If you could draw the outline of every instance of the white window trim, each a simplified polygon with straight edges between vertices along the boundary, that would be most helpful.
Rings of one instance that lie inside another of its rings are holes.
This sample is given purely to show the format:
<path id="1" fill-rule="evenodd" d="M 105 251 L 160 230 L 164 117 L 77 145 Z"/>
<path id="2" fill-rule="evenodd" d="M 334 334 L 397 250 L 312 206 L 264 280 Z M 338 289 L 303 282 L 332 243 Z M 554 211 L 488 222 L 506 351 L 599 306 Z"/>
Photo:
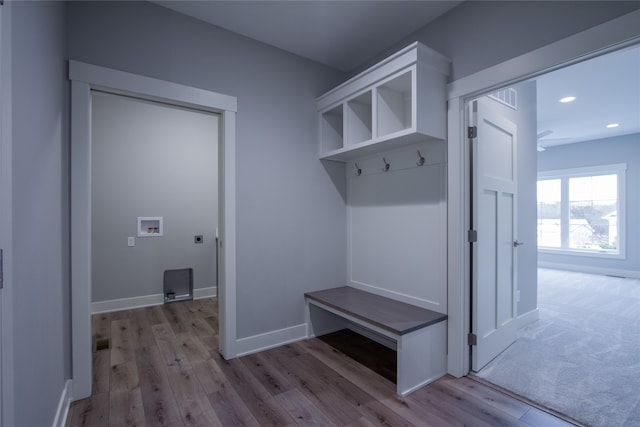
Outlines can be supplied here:
<path id="1" fill-rule="evenodd" d="M 623 163 L 611 164 L 594 166 L 544 171 L 538 173 L 538 180 L 559 179 L 564 180 L 569 178 L 600 175 L 617 174 L 618 178 L 618 244 L 618 253 L 607 253 L 563 247 L 562 248 L 542 247 L 538 246 L 538 252 L 559 255 L 600 258 L 607 259 L 625 259 L 626 237 L 625 209 L 626 179 L 627 164 Z M 564 199 L 560 201 L 563 205 L 569 202 Z M 566 190 L 564 187 L 562 193 L 564 194 Z M 563 181 L 563 187 L 567 184 Z"/>

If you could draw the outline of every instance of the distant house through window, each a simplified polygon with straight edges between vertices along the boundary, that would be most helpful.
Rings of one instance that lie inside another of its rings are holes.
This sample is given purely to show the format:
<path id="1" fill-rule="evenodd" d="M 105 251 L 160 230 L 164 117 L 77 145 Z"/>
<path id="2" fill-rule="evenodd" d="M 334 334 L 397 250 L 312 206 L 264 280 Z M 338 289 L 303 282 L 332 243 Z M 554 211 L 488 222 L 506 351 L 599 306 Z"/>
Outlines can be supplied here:
<path id="1" fill-rule="evenodd" d="M 624 198 L 624 180 L 625 164 L 616 164 L 585 168 L 541 172 L 538 176 L 537 189 L 538 217 L 537 233 L 539 250 L 560 251 L 575 254 L 614 256 L 621 256 L 623 252 L 624 221 L 621 215 Z"/>

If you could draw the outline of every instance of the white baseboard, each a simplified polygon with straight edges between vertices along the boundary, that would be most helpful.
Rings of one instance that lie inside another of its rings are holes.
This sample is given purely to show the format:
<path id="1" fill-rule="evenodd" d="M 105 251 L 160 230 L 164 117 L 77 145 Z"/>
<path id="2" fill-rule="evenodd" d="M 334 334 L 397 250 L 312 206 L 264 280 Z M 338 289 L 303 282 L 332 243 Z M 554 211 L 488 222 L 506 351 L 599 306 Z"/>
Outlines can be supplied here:
<path id="1" fill-rule="evenodd" d="M 92 314 L 138 308 L 157 305 L 164 304 L 164 294 L 156 294 L 150 295 L 112 300 L 100 301 L 91 303 L 91 310 Z M 199 288 L 193 290 L 193 294 L 194 299 L 198 299 L 210 297 L 215 297 L 217 294 L 217 289 L 214 285 L 213 287 Z"/>
<path id="2" fill-rule="evenodd" d="M 346 285 L 354 288 L 367 292 L 386 297 L 395 300 L 403 302 L 439 312 L 443 312 L 443 305 L 440 302 L 416 297 L 386 289 L 367 284 L 367 283 L 355 281 L 352 280 Z M 446 304 L 445 302 L 444 307 L 446 310 Z"/>
<path id="3" fill-rule="evenodd" d="M 539 318 L 539 309 L 537 308 L 521 315 L 519 315 L 517 319 L 518 323 L 518 328 L 521 328 L 529 324 L 538 320 Z"/>
<path id="4" fill-rule="evenodd" d="M 156 295 L 151 295 L 128 298 L 94 302 L 91 305 L 92 314 L 102 313 L 121 310 L 145 307 L 150 306 L 164 304 L 164 294 L 154 294 Z"/>
<path id="5" fill-rule="evenodd" d="M 217 286 L 212 286 L 214 287 L 210 287 L 194 289 L 193 294 L 194 292 L 193 298 L 195 299 L 199 299 L 212 297 L 216 297 L 217 295 Z"/>
<path id="6" fill-rule="evenodd" d="M 72 399 L 72 382 L 70 379 L 66 381 L 65 386 L 62 392 L 52 427 L 64 427 L 66 423 L 69 410 Z"/>
<path id="7" fill-rule="evenodd" d="M 640 279 L 640 271 L 620 269 L 615 269 L 586 265 L 580 265 L 557 263 L 542 261 L 538 261 L 538 267 L 545 268 L 578 272 L 593 274 L 616 276 L 636 279 Z"/>
<path id="8" fill-rule="evenodd" d="M 236 356 L 238 357 L 254 353 L 276 347 L 293 342 L 306 339 L 307 335 L 307 324 L 301 324 L 295 326 L 240 339 L 236 340 Z"/>

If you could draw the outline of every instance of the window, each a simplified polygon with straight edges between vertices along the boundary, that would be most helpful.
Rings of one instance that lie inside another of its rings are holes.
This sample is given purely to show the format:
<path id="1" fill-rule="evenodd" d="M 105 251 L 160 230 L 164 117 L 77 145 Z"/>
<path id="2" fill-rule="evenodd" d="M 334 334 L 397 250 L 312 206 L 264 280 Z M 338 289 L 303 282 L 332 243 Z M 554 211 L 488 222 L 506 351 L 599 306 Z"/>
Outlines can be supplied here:
<path id="1" fill-rule="evenodd" d="M 539 250 L 558 251 L 576 254 L 617 257 L 622 257 L 624 245 L 624 223 L 623 219 L 624 181 L 625 164 L 616 164 L 596 167 L 544 172 L 538 175 L 537 190 L 538 216 L 538 246 Z"/>

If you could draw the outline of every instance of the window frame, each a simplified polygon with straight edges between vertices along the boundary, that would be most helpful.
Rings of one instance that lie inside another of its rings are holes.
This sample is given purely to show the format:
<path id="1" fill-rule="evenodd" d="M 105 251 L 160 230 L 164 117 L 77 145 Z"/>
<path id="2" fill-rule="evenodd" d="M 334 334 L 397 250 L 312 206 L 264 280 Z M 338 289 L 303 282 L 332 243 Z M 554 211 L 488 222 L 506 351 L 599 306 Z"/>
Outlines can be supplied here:
<path id="1" fill-rule="evenodd" d="M 537 181 L 556 179 L 560 179 L 561 195 L 560 199 L 561 208 L 561 248 L 537 246 L 538 252 L 550 254 L 592 257 L 610 259 L 625 259 L 626 237 L 625 205 L 626 193 L 626 177 L 627 163 L 622 163 L 611 164 L 544 171 L 538 172 Z M 609 252 L 598 252 L 594 250 L 570 248 L 569 237 L 566 231 L 569 219 L 570 205 L 569 194 L 569 179 L 574 178 L 605 175 L 612 175 L 617 174 L 617 202 L 618 249 L 617 253 Z"/>

